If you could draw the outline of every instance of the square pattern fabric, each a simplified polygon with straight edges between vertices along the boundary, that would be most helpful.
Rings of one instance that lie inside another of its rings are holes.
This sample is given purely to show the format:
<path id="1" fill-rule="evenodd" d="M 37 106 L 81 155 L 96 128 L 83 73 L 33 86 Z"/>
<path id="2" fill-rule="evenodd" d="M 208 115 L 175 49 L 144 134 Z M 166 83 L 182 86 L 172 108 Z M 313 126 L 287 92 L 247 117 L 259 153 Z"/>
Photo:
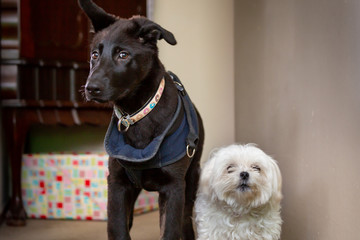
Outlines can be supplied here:
<path id="1" fill-rule="evenodd" d="M 47 154 L 27 154 L 23 155 L 22 168 L 22 195 L 25 209 L 29 218 L 56 219 L 99 220 L 107 220 L 107 214 L 106 212 L 107 200 L 108 154 L 99 153 L 72 154 L 66 153 L 49 153 Z M 152 192 L 142 191 L 137 200 L 135 206 L 135 214 L 138 214 L 157 209 L 158 207 L 158 193 Z"/>

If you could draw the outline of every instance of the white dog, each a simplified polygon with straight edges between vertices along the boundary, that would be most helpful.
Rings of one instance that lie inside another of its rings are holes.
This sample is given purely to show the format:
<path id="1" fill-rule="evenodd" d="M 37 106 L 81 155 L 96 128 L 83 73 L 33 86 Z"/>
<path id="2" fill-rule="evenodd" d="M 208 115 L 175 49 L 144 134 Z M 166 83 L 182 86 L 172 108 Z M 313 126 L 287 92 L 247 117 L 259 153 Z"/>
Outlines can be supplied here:
<path id="1" fill-rule="evenodd" d="M 204 164 L 201 175 L 199 188 L 195 205 L 198 240 L 276 240 L 280 238 L 282 220 L 280 214 L 280 202 L 282 197 L 281 190 L 281 174 L 276 162 L 253 144 L 245 145 L 232 145 L 223 148 L 213 153 L 209 160 Z"/>

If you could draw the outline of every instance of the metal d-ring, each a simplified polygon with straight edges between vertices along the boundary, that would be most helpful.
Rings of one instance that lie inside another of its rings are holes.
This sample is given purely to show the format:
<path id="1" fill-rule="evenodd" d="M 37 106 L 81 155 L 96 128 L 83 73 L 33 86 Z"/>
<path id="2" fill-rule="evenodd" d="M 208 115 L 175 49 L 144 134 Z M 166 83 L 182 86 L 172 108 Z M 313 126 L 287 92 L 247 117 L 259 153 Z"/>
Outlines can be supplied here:
<path id="1" fill-rule="evenodd" d="M 190 158 L 192 158 L 194 155 L 196 151 L 196 150 L 194 147 L 192 154 L 191 152 L 191 155 L 189 151 L 190 147 L 191 146 L 187 145 L 186 150 L 187 152 L 187 156 Z"/>
<path id="2" fill-rule="evenodd" d="M 127 122 L 126 121 L 127 125 L 125 127 L 125 129 L 122 129 L 122 121 L 127 118 L 124 118 L 127 116 L 122 116 L 118 121 L 117 127 L 119 132 L 127 132 L 130 126 L 131 125 Z"/>

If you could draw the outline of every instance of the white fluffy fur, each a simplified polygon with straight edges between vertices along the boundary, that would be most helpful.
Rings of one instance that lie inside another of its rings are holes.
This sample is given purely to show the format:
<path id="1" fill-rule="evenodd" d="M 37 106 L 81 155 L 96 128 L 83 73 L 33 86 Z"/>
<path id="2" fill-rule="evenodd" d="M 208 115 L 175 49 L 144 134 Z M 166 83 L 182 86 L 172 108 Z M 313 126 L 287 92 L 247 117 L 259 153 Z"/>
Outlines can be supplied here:
<path id="1" fill-rule="evenodd" d="M 280 202 L 282 197 L 281 190 L 281 174 L 276 162 L 253 144 L 245 145 L 232 145 L 217 150 L 204 165 L 201 173 L 200 184 L 195 205 L 198 240 L 275 240 L 280 239 L 281 227 L 282 222 L 280 214 Z M 240 186 L 244 182 L 240 177 L 240 172 L 249 172 L 249 178 L 247 182 L 248 188 L 242 190 Z"/>

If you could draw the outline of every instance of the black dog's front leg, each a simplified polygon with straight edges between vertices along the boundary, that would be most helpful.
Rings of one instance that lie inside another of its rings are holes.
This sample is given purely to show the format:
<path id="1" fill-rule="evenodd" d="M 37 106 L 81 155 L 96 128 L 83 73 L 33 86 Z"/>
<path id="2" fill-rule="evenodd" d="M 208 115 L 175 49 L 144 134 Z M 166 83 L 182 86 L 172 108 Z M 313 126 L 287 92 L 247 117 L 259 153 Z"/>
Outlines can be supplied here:
<path id="1" fill-rule="evenodd" d="M 165 240 L 180 240 L 182 233 L 183 216 L 185 197 L 185 182 L 181 183 L 173 184 L 167 186 L 165 190 L 160 192 L 159 197 L 160 219 L 161 236 L 160 239 Z"/>
<path id="2" fill-rule="evenodd" d="M 129 232 L 132 225 L 133 217 L 133 212 L 134 204 L 141 190 L 142 189 L 135 188 L 132 184 L 128 179 L 124 169 L 117 161 L 116 159 L 110 158 L 109 161 L 108 191 L 108 205 L 107 209 L 108 215 L 108 222 L 107 226 L 108 232 L 108 240 L 131 240 Z"/>
<path id="3" fill-rule="evenodd" d="M 183 159 L 177 162 L 162 168 L 163 175 L 166 180 L 159 190 L 159 197 L 160 219 L 161 240 L 177 240 L 181 239 L 182 233 L 185 199 L 185 187 L 186 189 L 185 176 L 189 165 L 189 161 L 185 156 Z"/>

